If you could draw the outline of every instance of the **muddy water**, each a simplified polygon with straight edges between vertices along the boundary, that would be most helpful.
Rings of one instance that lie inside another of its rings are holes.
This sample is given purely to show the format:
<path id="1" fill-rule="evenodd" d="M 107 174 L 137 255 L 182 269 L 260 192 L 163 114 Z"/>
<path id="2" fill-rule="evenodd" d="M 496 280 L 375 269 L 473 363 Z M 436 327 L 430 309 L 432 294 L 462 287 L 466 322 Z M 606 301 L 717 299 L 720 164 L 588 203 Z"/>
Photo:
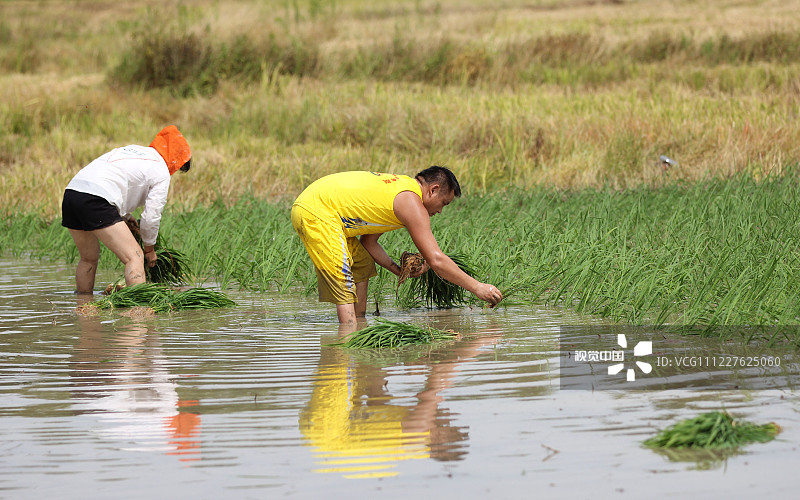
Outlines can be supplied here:
<path id="1" fill-rule="evenodd" d="M 627 498 L 695 496 L 717 498 L 793 493 L 800 435 L 800 405 L 794 387 L 796 368 L 788 354 L 772 389 L 748 388 L 748 380 L 766 375 L 745 370 L 736 373 L 737 384 L 716 389 L 721 376 L 687 375 L 692 384 L 657 384 L 648 390 L 628 390 L 621 384 L 606 390 L 561 389 L 562 327 L 600 322 L 561 311 L 518 306 L 493 311 L 478 309 L 403 312 L 384 305 L 386 318 L 426 323 L 471 334 L 460 342 L 399 352 L 349 352 L 327 345 L 339 336 L 332 308 L 304 298 L 230 292 L 239 305 L 234 309 L 183 312 L 149 318 L 126 317 L 117 311 L 92 317 L 76 316 L 71 267 L 5 259 L 0 267 L 0 498 L 194 498 L 340 497 L 373 492 L 383 497 L 494 498 Z M 641 446 L 642 441 L 672 422 L 722 407 L 747 420 L 779 423 L 784 430 L 774 442 L 753 445 L 728 456 L 666 456 Z M 689 338 L 669 340 L 684 350 L 706 340 Z M 97 284 L 113 280 L 117 275 L 100 275 Z M 662 345 L 659 354 L 673 354 Z"/>

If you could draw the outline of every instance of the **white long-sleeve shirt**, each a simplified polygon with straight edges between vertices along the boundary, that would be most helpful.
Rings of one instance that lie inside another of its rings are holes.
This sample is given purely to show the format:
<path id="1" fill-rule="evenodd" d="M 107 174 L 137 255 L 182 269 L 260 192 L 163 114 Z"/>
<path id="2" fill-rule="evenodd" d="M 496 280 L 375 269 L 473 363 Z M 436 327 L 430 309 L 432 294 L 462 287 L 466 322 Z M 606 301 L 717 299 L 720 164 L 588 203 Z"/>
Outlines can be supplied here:
<path id="1" fill-rule="evenodd" d="M 131 145 L 115 149 L 101 156 L 79 171 L 66 187 L 69 189 L 102 197 L 115 206 L 122 217 L 130 216 L 138 207 L 144 207 L 140 222 L 140 229 L 143 246 L 154 245 L 157 237 L 162 212 L 167 200 L 170 181 L 170 174 L 166 163 L 160 154 L 154 148 L 135 145 Z"/>

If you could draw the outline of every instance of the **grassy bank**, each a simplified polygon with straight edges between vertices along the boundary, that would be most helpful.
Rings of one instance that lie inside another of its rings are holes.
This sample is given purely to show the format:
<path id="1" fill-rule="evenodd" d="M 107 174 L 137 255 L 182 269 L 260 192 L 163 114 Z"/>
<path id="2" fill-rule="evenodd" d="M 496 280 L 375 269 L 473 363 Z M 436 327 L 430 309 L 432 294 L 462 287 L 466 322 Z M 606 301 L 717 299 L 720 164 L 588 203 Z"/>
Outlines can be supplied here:
<path id="1" fill-rule="evenodd" d="M 229 204 L 245 193 L 273 200 L 293 198 L 308 182 L 329 172 L 365 168 L 411 174 L 433 163 L 453 167 L 469 191 L 483 193 L 512 186 L 551 186 L 560 188 L 653 186 L 744 172 L 757 176 L 779 174 L 799 157 L 800 131 L 796 117 L 800 97 L 799 1 L 779 2 L 767 8 L 760 2 L 547 1 L 498 3 L 479 0 L 419 1 L 256 1 L 97 2 L 0 2 L 0 205 L 55 217 L 62 188 L 78 169 L 110 148 L 123 144 L 148 142 L 163 124 L 176 123 L 190 140 L 196 156 L 194 173 L 174 185 L 170 203 L 185 209 L 223 200 Z M 681 165 L 664 174 L 657 163 L 663 153 Z"/>
<path id="2" fill-rule="evenodd" d="M 735 179 L 653 188 L 559 191 L 550 189 L 518 190 L 460 199 L 434 220 L 434 231 L 445 252 L 471 255 L 481 278 L 513 292 L 506 303 L 562 305 L 583 312 L 632 324 L 729 325 L 796 325 L 800 316 L 800 257 L 796 215 L 800 198 L 798 182 L 787 177 L 768 178 L 758 182 L 744 175 Z M 163 223 L 163 234 L 193 262 L 198 276 L 233 286 L 268 292 L 314 293 L 316 280 L 309 260 L 289 223 L 289 206 L 245 198 L 232 207 L 219 204 L 183 213 L 167 213 Z M 75 252 L 66 230 L 37 216 L 7 218 L 0 239 L 0 245 L 13 253 L 75 261 Z M 395 277 L 384 273 L 371 283 L 370 298 L 384 307 L 395 307 Z M 383 244 L 395 258 L 413 246 L 404 230 L 382 236 Z M 102 265 L 120 267 L 113 255 L 105 254 Z"/>

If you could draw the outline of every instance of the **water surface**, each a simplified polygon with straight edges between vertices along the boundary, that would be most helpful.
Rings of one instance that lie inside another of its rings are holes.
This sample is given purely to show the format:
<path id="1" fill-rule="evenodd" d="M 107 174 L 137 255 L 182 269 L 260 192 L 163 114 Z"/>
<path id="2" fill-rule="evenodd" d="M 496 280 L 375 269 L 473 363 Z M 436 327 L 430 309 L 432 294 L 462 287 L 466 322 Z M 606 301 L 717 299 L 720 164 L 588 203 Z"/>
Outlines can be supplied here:
<path id="1" fill-rule="evenodd" d="M 785 379 L 773 389 L 709 389 L 696 374 L 691 387 L 669 386 L 652 390 L 560 390 L 561 327 L 602 323 L 561 310 L 515 306 L 495 310 L 399 311 L 387 303 L 380 310 L 390 319 L 426 323 L 468 334 L 462 341 L 395 352 L 349 351 L 327 345 L 339 337 L 333 308 L 303 297 L 229 291 L 238 307 L 211 311 L 187 311 L 147 318 L 127 317 L 119 310 L 94 316 L 77 315 L 71 266 L 3 259 L 0 272 L 0 498 L 195 498 L 341 497 L 374 492 L 382 497 L 493 498 L 624 498 L 701 496 L 707 499 L 793 493 L 800 435 L 798 398 Z M 670 423 L 723 407 L 736 416 L 760 423 L 776 421 L 784 430 L 773 442 L 752 445 L 730 456 L 666 456 L 641 446 L 642 441 Z M 683 350 L 707 340 L 670 339 Z M 98 275 L 98 286 L 118 277 L 112 273 Z"/>

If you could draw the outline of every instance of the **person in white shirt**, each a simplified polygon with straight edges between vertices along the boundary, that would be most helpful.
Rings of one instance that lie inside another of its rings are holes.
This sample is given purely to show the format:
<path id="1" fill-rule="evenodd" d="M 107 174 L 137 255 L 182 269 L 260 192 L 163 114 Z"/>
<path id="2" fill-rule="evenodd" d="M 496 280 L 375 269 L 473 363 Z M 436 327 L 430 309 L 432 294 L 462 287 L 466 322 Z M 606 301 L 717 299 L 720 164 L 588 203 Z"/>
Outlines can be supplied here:
<path id="1" fill-rule="evenodd" d="M 127 286 L 145 282 L 144 265 L 153 266 L 156 260 L 155 245 L 163 208 L 167 199 L 171 175 L 178 171 L 187 172 L 191 165 L 191 151 L 185 138 L 174 125 L 170 125 L 161 130 L 148 147 L 133 145 L 117 148 L 101 156 L 79 171 L 66 187 L 62 204 L 62 226 L 68 228 L 81 256 L 76 271 L 77 294 L 92 294 L 101 242 L 116 255 L 125 266 L 124 275 Z M 144 207 L 141 217 L 140 227 L 143 250 L 138 244 L 125 221 L 138 207 Z"/>

